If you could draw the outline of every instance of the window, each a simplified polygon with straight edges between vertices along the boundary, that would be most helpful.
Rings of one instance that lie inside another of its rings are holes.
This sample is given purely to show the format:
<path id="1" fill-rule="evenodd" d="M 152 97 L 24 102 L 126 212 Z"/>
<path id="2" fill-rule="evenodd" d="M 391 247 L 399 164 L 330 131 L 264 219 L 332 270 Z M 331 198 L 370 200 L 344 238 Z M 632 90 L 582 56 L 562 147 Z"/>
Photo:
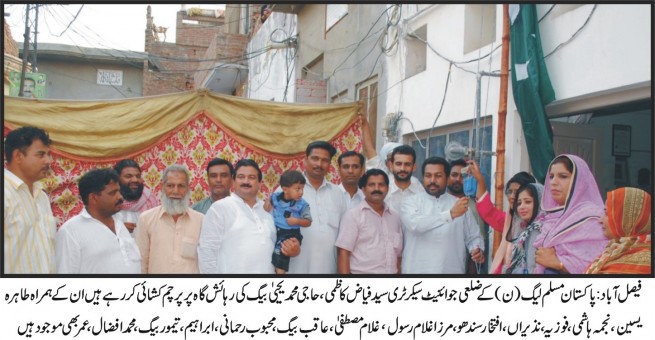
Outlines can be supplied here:
<path id="1" fill-rule="evenodd" d="M 464 54 L 477 50 L 495 41 L 496 33 L 496 4 L 491 5 L 471 4 L 465 7 L 464 43 L 463 50 Z"/>
<path id="2" fill-rule="evenodd" d="M 373 146 L 376 145 L 377 137 L 377 105 L 378 91 L 377 76 L 361 83 L 357 87 L 357 100 L 362 101 L 363 103 L 363 111 L 367 116 L 369 123 Z"/>
<path id="3" fill-rule="evenodd" d="M 348 14 L 348 4 L 326 4 L 326 23 L 325 32 L 329 31 L 336 23 Z"/>
<path id="4" fill-rule="evenodd" d="M 432 157 L 433 156 L 444 157 L 444 148 L 447 143 L 447 135 L 440 135 L 438 136 L 431 136 L 430 140 L 429 151 L 429 156 Z M 415 164 L 417 165 L 417 169 L 421 169 L 421 167 L 426 158 L 426 149 L 422 147 L 417 140 L 412 142 L 412 146 L 416 152 L 417 158 Z M 422 139 L 421 142 L 423 146 L 427 147 L 426 143 L 426 139 Z M 417 178 L 421 178 L 422 174 L 420 172 L 416 174 Z"/>
<path id="5" fill-rule="evenodd" d="M 426 70 L 427 43 L 427 25 L 424 25 L 407 35 L 407 55 L 405 72 L 407 78 L 422 72 Z"/>
<path id="6" fill-rule="evenodd" d="M 452 141 L 456 141 L 465 146 L 470 146 L 476 142 L 474 137 L 475 133 L 472 122 L 464 124 L 460 124 L 440 134 L 430 136 L 429 157 L 435 156 L 445 158 L 444 149 L 448 142 Z M 479 166 L 485 178 L 485 182 L 488 190 L 490 189 L 491 177 L 492 172 L 491 167 L 491 155 L 487 154 L 483 154 L 480 159 L 476 154 L 476 160 L 479 160 Z M 491 151 L 492 143 L 492 125 L 479 127 L 481 136 L 480 147 L 481 151 Z M 420 169 L 426 157 L 426 149 L 422 147 L 414 137 L 411 146 L 415 149 L 417 156 L 416 162 L 417 168 Z M 423 132 L 420 141 L 423 146 L 426 146 L 427 132 Z M 421 174 L 419 169 L 416 176 L 421 179 Z M 463 125 L 468 126 L 463 129 Z"/>

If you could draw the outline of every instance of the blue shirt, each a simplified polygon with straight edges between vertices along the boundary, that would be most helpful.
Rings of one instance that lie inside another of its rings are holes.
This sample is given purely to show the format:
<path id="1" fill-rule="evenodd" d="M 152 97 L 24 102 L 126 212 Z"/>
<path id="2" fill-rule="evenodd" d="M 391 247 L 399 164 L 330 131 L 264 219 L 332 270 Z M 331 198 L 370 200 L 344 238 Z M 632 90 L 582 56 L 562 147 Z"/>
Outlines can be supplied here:
<path id="1" fill-rule="evenodd" d="M 272 212 L 276 228 L 277 227 L 283 229 L 299 229 L 301 225 L 289 225 L 284 214 L 287 211 L 291 212 L 289 217 L 303 218 L 312 221 L 309 204 L 302 198 L 296 201 L 285 201 L 283 198 L 285 193 L 281 192 L 278 194 L 274 194 L 271 196 Z"/>

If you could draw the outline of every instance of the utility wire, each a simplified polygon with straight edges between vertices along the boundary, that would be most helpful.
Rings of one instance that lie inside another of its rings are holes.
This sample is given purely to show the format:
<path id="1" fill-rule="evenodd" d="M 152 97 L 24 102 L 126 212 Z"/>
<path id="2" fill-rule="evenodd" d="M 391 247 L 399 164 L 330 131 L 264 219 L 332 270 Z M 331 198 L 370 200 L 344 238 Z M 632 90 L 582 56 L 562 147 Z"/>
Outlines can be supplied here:
<path id="1" fill-rule="evenodd" d="M 538 23 L 542 23 L 541 22 L 554 8 L 557 4 L 553 4 L 547 11 L 539 20 L 538 18 Z"/>
<path id="2" fill-rule="evenodd" d="M 339 69 L 355 52 L 363 42 L 369 35 L 373 29 L 377 24 L 379 22 L 383 15 L 387 13 L 393 6 L 390 6 L 385 9 L 378 17 L 371 26 L 367 32 L 364 36 L 357 44 L 352 50 L 342 61 L 333 71 L 330 77 L 327 78 L 330 78 L 336 74 L 336 73 Z"/>
<path id="3" fill-rule="evenodd" d="M 84 4 L 82 4 L 73 18 L 68 24 L 64 30 L 58 35 L 55 35 L 55 37 L 61 37 L 71 26 L 76 20 L 78 17 L 84 6 Z"/>
<path id="4" fill-rule="evenodd" d="M 598 5 L 594 4 L 588 16 L 585 21 L 569 39 L 561 43 L 552 51 L 546 55 L 545 54 L 544 59 L 549 57 L 551 55 L 570 42 L 584 29 L 589 22 L 595 11 Z"/>

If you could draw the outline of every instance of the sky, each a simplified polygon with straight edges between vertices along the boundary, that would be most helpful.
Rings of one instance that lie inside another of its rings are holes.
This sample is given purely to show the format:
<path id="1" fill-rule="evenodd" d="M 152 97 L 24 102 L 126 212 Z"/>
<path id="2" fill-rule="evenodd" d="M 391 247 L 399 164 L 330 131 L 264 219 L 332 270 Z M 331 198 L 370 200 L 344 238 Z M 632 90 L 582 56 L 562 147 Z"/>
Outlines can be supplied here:
<path id="1" fill-rule="evenodd" d="M 71 5 L 51 4 L 39 8 L 38 43 L 56 43 L 89 47 L 136 51 L 143 52 L 145 36 L 147 4 Z M 175 42 L 176 13 L 182 8 L 180 4 L 170 5 L 156 4 L 151 6 L 155 25 L 168 27 L 166 42 Z M 22 43 L 25 29 L 25 4 L 3 4 L 4 13 L 10 13 L 10 17 L 4 17 L 11 29 L 12 35 L 15 41 Z M 197 7 L 211 9 L 224 9 L 224 5 L 218 4 L 186 4 L 186 8 Z M 30 10 L 30 22 L 34 21 L 35 11 Z M 74 21 L 75 14 L 83 7 Z M 68 29 L 65 28 L 73 21 Z"/>

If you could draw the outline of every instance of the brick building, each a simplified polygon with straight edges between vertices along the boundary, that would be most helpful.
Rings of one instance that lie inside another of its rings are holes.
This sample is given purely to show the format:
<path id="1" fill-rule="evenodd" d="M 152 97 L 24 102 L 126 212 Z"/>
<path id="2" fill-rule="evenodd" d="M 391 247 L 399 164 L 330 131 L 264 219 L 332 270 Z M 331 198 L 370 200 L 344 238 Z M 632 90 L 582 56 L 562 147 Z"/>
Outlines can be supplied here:
<path id="1" fill-rule="evenodd" d="M 183 8 L 177 12 L 176 31 L 176 43 L 169 43 L 165 42 L 165 28 L 158 27 L 155 23 L 149 6 L 147 12 L 147 25 L 145 33 L 145 51 L 148 55 L 148 59 L 144 62 L 143 89 L 144 96 L 172 93 L 192 90 L 198 88 L 206 88 L 212 91 L 228 94 L 234 94 L 236 89 L 247 77 L 247 68 L 244 63 L 243 58 L 248 35 L 225 32 L 225 17 L 222 10 L 191 8 L 187 9 Z"/>
<path id="2" fill-rule="evenodd" d="M 3 21 L 4 25 L 3 29 L 4 33 L 4 48 L 3 65 L 4 63 L 3 92 L 6 96 L 9 92 L 10 84 L 9 75 L 11 71 L 21 72 L 22 68 L 22 61 L 19 57 L 19 50 L 17 45 L 12 36 L 10 27 L 4 19 Z M 31 72 L 31 66 L 28 62 L 27 68 L 27 72 Z"/>

